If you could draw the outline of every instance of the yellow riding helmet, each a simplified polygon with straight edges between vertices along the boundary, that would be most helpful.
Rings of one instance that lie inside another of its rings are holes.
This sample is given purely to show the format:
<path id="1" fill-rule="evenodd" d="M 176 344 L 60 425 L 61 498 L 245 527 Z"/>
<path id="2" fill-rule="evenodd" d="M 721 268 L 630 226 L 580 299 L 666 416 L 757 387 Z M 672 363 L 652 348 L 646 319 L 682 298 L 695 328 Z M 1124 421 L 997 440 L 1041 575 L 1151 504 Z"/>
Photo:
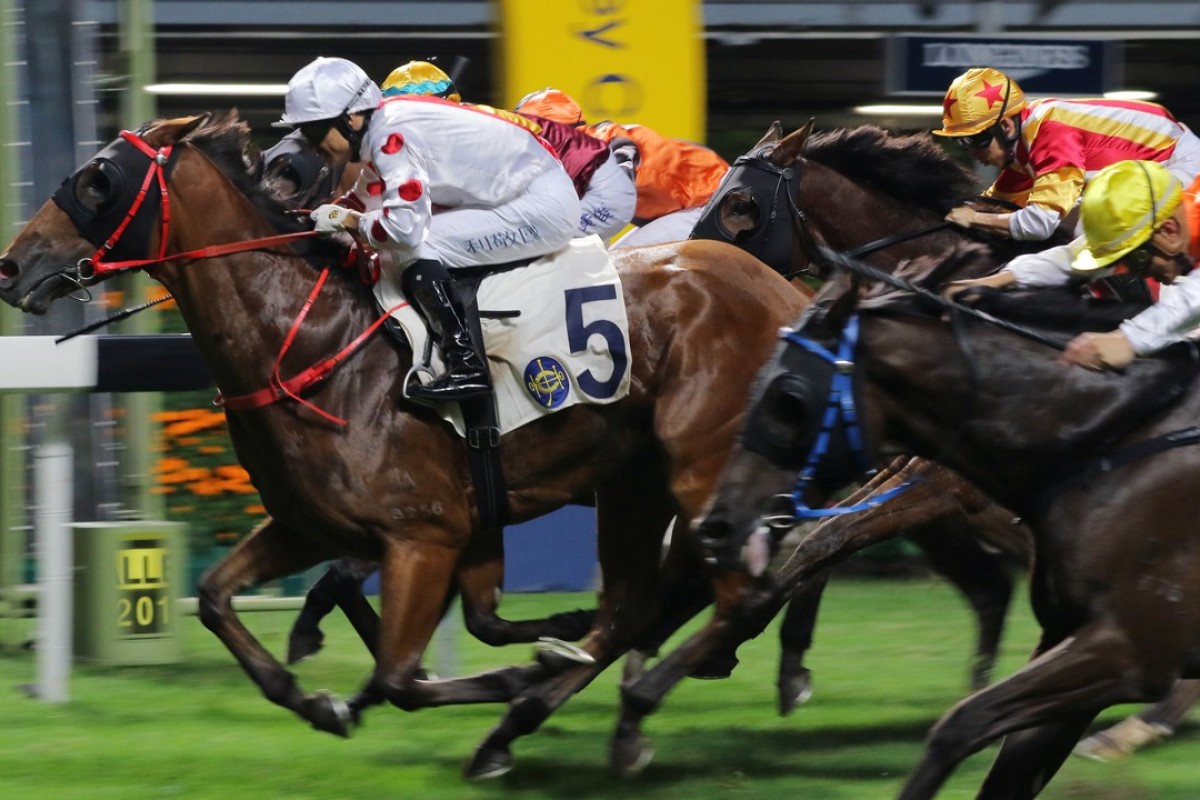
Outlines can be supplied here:
<path id="1" fill-rule="evenodd" d="M 991 68 L 972 68 L 954 80 L 943 98 L 943 128 L 932 132 L 937 135 L 957 137 L 980 133 L 994 126 L 1002 119 L 1017 114 L 1028 105 L 1025 95 L 1018 84 L 1001 71 Z"/>
<path id="2" fill-rule="evenodd" d="M 382 93 L 384 98 L 405 95 L 432 96 L 446 99 L 456 102 L 461 102 L 461 97 L 452 81 L 446 73 L 433 64 L 425 61 L 411 61 L 393 70 L 382 85 Z"/>
<path id="3" fill-rule="evenodd" d="M 1087 247 L 1073 260 L 1072 269 L 1082 271 L 1090 271 L 1109 266 L 1149 240 L 1156 229 L 1174 214 L 1182 199 L 1183 185 L 1159 162 L 1130 160 L 1115 163 L 1099 171 L 1084 188 L 1080 212 Z"/>
<path id="4" fill-rule="evenodd" d="M 562 91 L 552 88 L 546 88 L 527 95 L 518 103 L 514 110 L 564 124 L 576 126 L 584 123 L 582 109 L 578 102 Z"/>

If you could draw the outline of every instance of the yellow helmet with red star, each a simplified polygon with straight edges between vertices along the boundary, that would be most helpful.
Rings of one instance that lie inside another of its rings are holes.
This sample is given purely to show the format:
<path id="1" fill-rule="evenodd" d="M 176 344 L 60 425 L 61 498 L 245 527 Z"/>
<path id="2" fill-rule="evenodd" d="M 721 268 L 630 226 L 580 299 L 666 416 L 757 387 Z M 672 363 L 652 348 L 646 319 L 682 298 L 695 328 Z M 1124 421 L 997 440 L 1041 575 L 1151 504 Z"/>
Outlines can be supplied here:
<path id="1" fill-rule="evenodd" d="M 932 132 L 937 135 L 956 137 L 973 135 L 988 130 L 1004 118 L 1018 114 L 1028 103 L 1023 92 L 1018 84 L 1001 71 L 991 68 L 972 68 L 954 80 L 946 92 L 943 102 L 943 128 Z"/>

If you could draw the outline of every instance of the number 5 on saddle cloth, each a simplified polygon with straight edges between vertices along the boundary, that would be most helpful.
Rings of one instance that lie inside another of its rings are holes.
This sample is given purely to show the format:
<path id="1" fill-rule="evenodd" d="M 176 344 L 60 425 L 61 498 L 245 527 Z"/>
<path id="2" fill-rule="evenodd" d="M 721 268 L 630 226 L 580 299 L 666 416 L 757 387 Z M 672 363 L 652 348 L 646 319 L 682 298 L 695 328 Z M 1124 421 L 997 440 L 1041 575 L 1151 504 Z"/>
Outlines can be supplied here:
<path id="1" fill-rule="evenodd" d="M 599 237 L 573 239 L 565 248 L 522 267 L 485 271 L 471 302 L 470 284 L 465 285 L 466 303 L 482 310 L 468 315 L 477 319 L 495 394 L 500 435 L 577 403 L 613 403 L 628 394 L 630 373 L 628 323 L 620 279 Z M 392 315 L 418 356 L 431 350 L 423 320 L 406 304 Z M 384 309 L 404 302 L 398 271 L 385 262 L 382 279 L 373 286 L 377 300 Z M 442 403 L 436 410 L 464 436 L 465 426 L 457 403 Z M 430 358 L 432 371 L 441 374 L 441 357 L 434 351 Z M 417 369 L 419 377 L 428 380 L 427 370 Z M 480 274 L 472 267 L 467 274 Z"/>

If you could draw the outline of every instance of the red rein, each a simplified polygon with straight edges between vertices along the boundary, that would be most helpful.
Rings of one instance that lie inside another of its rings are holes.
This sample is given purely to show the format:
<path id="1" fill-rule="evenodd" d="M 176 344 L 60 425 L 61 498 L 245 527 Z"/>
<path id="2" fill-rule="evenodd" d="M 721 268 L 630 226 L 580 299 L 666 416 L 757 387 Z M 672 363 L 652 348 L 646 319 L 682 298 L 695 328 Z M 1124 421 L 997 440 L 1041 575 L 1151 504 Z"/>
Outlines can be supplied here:
<path id="1" fill-rule="evenodd" d="M 155 150 L 139 136 L 128 131 L 121 131 L 121 137 L 138 149 L 151 160 L 141 187 L 125 218 L 112 235 L 88 260 L 94 277 L 181 259 L 206 259 L 234 253 L 268 249 L 274 246 L 318 235 L 316 231 L 304 231 L 210 246 L 169 255 L 166 252 L 169 235 L 170 205 L 164 168 L 173 149 L 172 144 Z M 309 408 L 322 417 L 340 426 L 345 425 L 346 420 L 326 412 L 300 396 L 301 392 L 327 378 L 334 368 L 356 351 L 386 320 L 391 313 L 408 304 L 401 303 L 389 309 L 343 349 L 334 355 L 286 380 L 279 375 L 283 359 L 291 347 L 302 323 L 325 283 L 330 271 L 327 267 L 322 272 L 289 331 L 273 366 L 268 386 L 250 394 L 233 397 L 216 396 L 214 404 L 233 410 L 247 410 L 263 407 L 289 398 Z M 154 258 L 109 262 L 102 261 L 103 256 L 113 248 L 140 210 L 151 186 L 156 180 L 161 194 L 162 212 L 159 255 Z"/>

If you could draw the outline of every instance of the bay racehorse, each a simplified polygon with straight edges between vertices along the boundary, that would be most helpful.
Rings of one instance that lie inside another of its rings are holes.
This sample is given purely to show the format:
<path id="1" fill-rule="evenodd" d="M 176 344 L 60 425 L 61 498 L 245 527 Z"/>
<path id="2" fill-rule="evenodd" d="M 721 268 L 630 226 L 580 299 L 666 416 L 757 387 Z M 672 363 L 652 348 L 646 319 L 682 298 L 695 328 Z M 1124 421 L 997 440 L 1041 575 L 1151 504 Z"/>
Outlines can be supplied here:
<path id="1" fill-rule="evenodd" d="M 1091 372 L 1061 361 L 1057 350 L 1079 330 L 1110 330 L 1131 313 L 1130 307 L 1046 290 L 989 298 L 989 321 L 918 295 L 885 290 L 861 302 L 850 280 L 829 283 L 763 369 L 747 414 L 748 426 L 767 425 L 779 442 L 807 450 L 816 431 L 810 406 L 833 387 L 834 371 L 819 352 L 850 352 L 844 383 L 868 429 L 863 433 L 880 453 L 916 453 L 945 462 L 1026 520 L 1035 537 L 1036 555 L 1031 584 L 1032 606 L 1043 633 L 1031 661 L 1015 674 L 966 698 L 944 715 L 929 734 L 924 755 L 899 794 L 901 800 L 931 799 L 960 761 L 1002 737 L 1004 741 L 978 796 L 982 800 L 1023 800 L 1041 793 L 1095 714 L 1114 704 L 1159 699 L 1178 677 L 1200 677 L 1200 504 L 1193 489 L 1200 478 L 1200 394 L 1187 390 L 1200 365 L 1194 344 L 1179 345 L 1158 357 L 1138 359 L 1122 373 Z M 731 457 L 711 507 L 698 525 L 702 536 L 732 544 L 751 539 L 770 497 L 795 481 L 796 468 L 782 465 L 778 453 L 738 448 Z M 813 536 L 799 546 L 792 575 L 804 577 L 867 543 L 862 538 Z M 964 251 L 938 265 L 925 288 L 954 275 L 975 256 Z M 862 263 L 840 258 L 841 263 L 866 275 Z"/>
<path id="2" fill-rule="evenodd" d="M 463 443 L 438 415 L 403 400 L 402 383 L 413 354 L 389 336 L 363 336 L 380 318 L 371 292 L 348 272 L 318 273 L 316 253 L 274 238 L 292 225 L 254 180 L 248 126 L 233 119 L 194 118 L 152 122 L 136 133 L 125 133 L 80 170 L 34 216 L 0 257 L 0 299 L 27 312 L 43 313 L 51 302 L 99 278 L 97 246 L 117 231 L 111 258 L 141 266 L 171 292 L 227 404 L 227 424 L 239 460 L 249 472 L 270 517 L 205 575 L 200 586 L 200 615 L 267 698 L 322 730 L 345 735 L 364 707 L 385 700 L 403 708 L 470 702 L 510 702 L 506 717 L 477 753 L 468 773 L 477 778 L 510 768 L 509 742 L 530 731 L 621 654 L 656 615 L 661 535 L 674 515 L 686 521 L 698 514 L 732 445 L 753 373 L 774 345 L 775 331 L 802 309 L 806 301 L 777 274 L 737 248 L 713 242 L 693 242 L 614 253 L 629 317 L 631 381 L 628 397 L 607 406 L 578 405 L 505 435 L 500 451 L 513 521 L 528 519 L 578 499 L 595 499 L 603 586 L 595 626 L 581 645 L 595 663 L 554 670 L 538 662 L 456 680 L 419 680 L 419 660 L 436 626 L 453 579 L 465 592 L 496 586 L 498 542 L 478 532 Z M 241 624 L 230 602 L 237 591 L 345 554 L 381 563 L 381 620 L 373 675 L 348 708 L 327 695 L 303 692 L 293 675 Z M 732 572 L 712 577 L 718 608 L 740 595 L 746 577 Z M 235 407 L 230 398 L 271 399 L 260 407 Z M 289 377 L 312 374 L 322 379 L 298 384 Z"/>
<path id="3" fill-rule="evenodd" d="M 938 252 L 963 238 L 963 232 L 940 221 L 946 210 L 976 195 L 976 180 L 925 135 L 898 136 L 872 126 L 811 134 L 810 126 L 783 137 L 777 122 L 749 152 L 737 160 L 703 213 L 692 238 L 726 241 L 751 253 L 787 277 L 818 272 L 805 246 L 814 240 L 875 246 L 882 264 L 900 255 Z M 973 687 L 984 684 L 994 663 L 1012 589 L 1011 564 L 1028 565 L 1028 537 L 1011 516 L 948 474 L 939 477 L 944 493 L 930 487 L 929 504 L 914 510 L 908 537 L 924 551 L 931 565 L 958 587 L 977 616 L 979 635 L 970 678 Z M 317 622 L 336 605 L 351 612 L 356 629 L 370 631 L 374 622 L 357 586 L 371 566 L 345 562 L 333 566 L 314 588 L 290 635 L 289 654 L 294 660 L 314 652 L 322 638 Z M 810 690 L 802 656 L 810 644 L 823 583 L 810 580 L 792 604 L 781 628 L 780 710 L 786 713 Z M 497 645 L 542 637 L 576 638 L 587 613 L 570 613 L 531 623 L 512 623 L 497 616 L 494 607 L 474 605 L 466 617 L 467 626 L 480 640 Z M 726 673 L 737 659 L 726 653 L 707 667 L 692 666 L 709 675 Z M 652 652 L 673 626 L 667 626 L 641 646 Z M 1017 250 L 1009 242 L 997 241 L 997 259 Z M 669 557 L 686 561 L 692 556 L 686 548 L 673 548 Z M 813 291 L 798 279 L 793 283 L 808 295 Z M 874 518 L 870 514 L 855 524 L 864 524 Z M 914 230 L 925 234 L 905 238 Z M 886 524 L 899 521 L 893 513 Z"/>
<path id="4" fill-rule="evenodd" d="M 755 146 L 736 161 L 701 216 L 692 238 L 725 241 L 751 253 L 785 276 L 820 275 L 819 264 L 808 257 L 814 240 L 870 249 L 886 269 L 899 257 L 940 252 L 965 238 L 963 231 L 941 222 L 946 210 L 978 194 L 975 178 L 924 135 L 896 135 L 871 125 L 812 134 L 810 125 L 784 137 L 776 122 Z M 906 528 L 908 538 L 924 552 L 931 566 L 961 591 L 975 614 L 979 631 L 969 679 L 973 688 L 985 684 L 993 667 L 1012 591 L 1011 567 L 1027 568 L 1031 549 L 1027 533 L 1008 513 L 945 470 L 929 476 L 923 504 L 907 499 L 903 518 L 895 510 L 858 516 L 854 525 L 880 524 Z M 371 565 L 343 562 L 333 566 L 311 592 L 290 636 L 289 655 L 294 660 L 314 652 L 321 639 L 318 621 L 336 605 L 349 612 L 357 630 L 371 632 L 375 623 L 358 587 Z M 782 648 L 778 686 L 780 712 L 787 713 L 811 691 L 802 655 L 810 647 L 825 576 L 806 583 L 791 604 L 780 628 Z M 494 606 L 478 602 L 469 607 L 465 622 L 473 634 L 491 645 L 549 637 L 571 639 L 581 635 L 587 612 L 566 613 L 544 621 L 513 623 L 498 617 Z M 689 671 L 712 677 L 727 674 L 737 660 L 731 652 L 689 665 Z M 692 549 L 674 546 L 668 555 L 674 575 L 688 569 Z M 653 653 L 675 626 L 664 625 L 638 646 Z M 1006 240 L 990 240 L 1000 261 L 1021 248 Z M 813 290 L 798 278 L 792 283 L 809 296 Z M 692 614 L 702 606 L 692 597 L 686 604 Z"/>

